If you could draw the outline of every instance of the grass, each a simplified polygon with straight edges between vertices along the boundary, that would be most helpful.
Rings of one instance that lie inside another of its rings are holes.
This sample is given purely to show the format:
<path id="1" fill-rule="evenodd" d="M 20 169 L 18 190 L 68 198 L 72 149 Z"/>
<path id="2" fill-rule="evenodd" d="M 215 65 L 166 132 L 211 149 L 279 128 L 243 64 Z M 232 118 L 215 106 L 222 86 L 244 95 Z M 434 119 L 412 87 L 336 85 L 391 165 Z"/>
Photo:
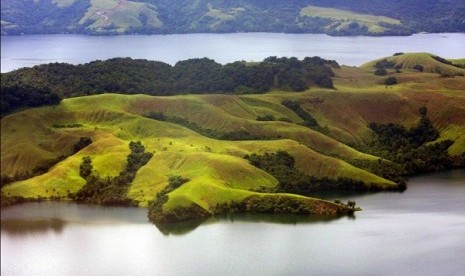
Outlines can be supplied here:
<path id="1" fill-rule="evenodd" d="M 280 104 L 283 98 L 280 94 L 267 95 L 243 96 L 242 97 L 223 95 L 181 96 L 165 98 L 167 97 L 151 97 L 145 96 L 143 101 L 133 102 L 129 108 L 130 111 L 143 115 L 153 111 L 161 112 L 167 115 L 186 118 L 200 126 L 225 132 L 245 130 L 253 134 L 276 139 L 279 137 L 287 137 L 302 143 L 320 152 L 333 156 L 337 156 L 345 159 L 364 158 L 372 159 L 372 156 L 367 156 L 350 148 L 334 139 L 324 135 L 318 132 L 302 126 L 281 121 L 267 122 L 256 121 L 257 116 L 271 113 L 277 118 L 290 118 L 297 122 L 303 121 L 295 113 Z M 289 93 L 299 98 L 308 94 L 299 94 Z M 256 111 L 260 108 L 266 112 L 262 114 Z M 197 112 L 197 110 L 202 110 L 202 112 Z"/>
<path id="2" fill-rule="evenodd" d="M 339 23 L 335 29 L 335 30 L 340 31 L 347 29 L 351 23 L 357 23 L 368 28 L 368 33 L 382 33 L 390 29 L 379 24 L 402 25 L 402 23 L 398 20 L 390 17 L 380 16 L 358 13 L 353 12 L 339 9 L 319 7 L 315 6 L 308 6 L 301 9 L 300 16 L 315 17 L 326 18 L 334 20 Z M 334 23 L 326 27 L 328 29 L 334 28 Z"/>
<path id="3" fill-rule="evenodd" d="M 465 74 L 465 69 L 460 68 L 450 65 L 442 63 L 434 59 L 431 54 L 427 53 L 409 53 L 407 54 L 398 55 L 396 56 L 386 57 L 387 60 L 393 62 L 402 69 L 409 70 L 413 70 L 414 65 L 420 65 L 424 67 L 423 72 L 428 73 L 433 73 L 453 76 L 457 74 Z M 374 66 L 377 61 L 384 59 L 383 58 L 361 65 L 365 68 L 370 68 Z"/>
<path id="4" fill-rule="evenodd" d="M 377 24 L 378 23 L 384 23 L 396 25 L 400 25 L 401 23 L 399 20 L 383 16 L 376 16 L 367 14 L 357 13 L 349 11 L 339 9 L 319 7 L 315 6 L 307 6 L 301 10 L 301 16 L 305 16 L 322 17 L 335 19 L 342 20 L 347 20 L 358 21 Z"/>
<path id="5" fill-rule="evenodd" d="M 214 9 L 210 3 L 208 5 L 208 11 L 205 16 L 211 17 L 217 19 L 221 21 L 233 20 L 236 17 L 230 13 L 226 13 L 218 9 Z"/>
<path id="6" fill-rule="evenodd" d="M 465 149 L 465 111 L 464 78 L 442 78 L 436 74 L 427 75 L 431 82 L 425 81 L 425 73 L 406 71 L 398 74 L 400 84 L 389 90 L 377 83 L 370 67 L 356 68 L 345 67 L 335 70 L 336 90 L 316 89 L 300 93 L 276 91 L 260 95 L 188 95 L 165 97 L 107 94 L 67 99 L 57 106 L 30 109 L 6 116 L 1 121 L 1 172 L 12 176 L 27 171 L 48 160 L 70 153 L 75 142 L 82 136 L 90 136 L 94 143 L 55 165 L 45 174 L 5 186 L 2 190 L 6 195 L 18 195 L 31 198 L 59 196 L 66 197 L 67 193 L 79 190 L 86 183 L 78 174 L 82 157 L 91 156 L 96 171 L 102 176 L 116 176 L 125 165 L 129 142 L 140 140 L 154 156 L 147 165 L 141 168 L 129 190 L 129 197 L 139 201 L 141 206 L 147 206 L 150 200 L 167 185 L 169 176 L 178 175 L 191 180 L 169 195 L 169 200 L 164 207 L 168 210 L 177 206 L 189 206 L 194 203 L 211 212 L 216 204 L 242 199 L 264 189 L 273 189 L 279 184 L 272 176 L 248 163 L 242 156 L 252 153 L 260 154 L 285 150 L 295 157 L 297 168 L 312 176 L 333 178 L 344 177 L 363 181 L 369 185 L 384 187 L 393 186 L 392 182 L 349 164 L 352 159 L 376 160 L 378 157 L 362 153 L 349 146 L 370 138 L 371 133 L 367 127 L 368 122 L 397 123 L 412 127 L 419 120 L 418 107 L 425 105 L 428 109 L 428 114 L 443 139 L 451 139 L 456 141 L 450 149 L 450 154 L 461 154 Z M 229 141 L 210 139 L 182 126 L 142 117 L 151 111 L 185 118 L 203 127 L 223 131 L 244 130 L 266 137 L 274 137 L 274 140 Z M 302 119 L 280 103 L 285 99 L 299 101 L 302 107 L 316 118 L 320 125 L 328 127 L 324 134 L 299 125 Z M 276 118 L 285 118 L 290 122 L 276 121 L 256 121 L 257 116 L 272 115 Z M 53 128 L 57 125 L 80 124 L 77 128 Z"/>
<path id="7" fill-rule="evenodd" d="M 196 28 L 198 23 L 199 24 L 203 24 L 198 22 L 206 19 L 213 22 L 211 22 L 209 27 L 213 30 L 217 29 L 222 24 L 227 21 L 235 20 L 237 17 L 237 15 L 245 11 L 245 9 L 241 7 L 235 8 L 231 8 L 226 10 L 218 9 L 214 8 L 210 2 L 207 6 L 208 10 L 208 11 L 203 14 L 200 18 L 196 20 L 191 24 L 191 28 Z"/>
<path id="8" fill-rule="evenodd" d="M 460 58 L 462 59 L 447 59 L 450 61 L 454 64 L 461 64 L 461 65 L 465 64 L 465 58 Z"/>
<path id="9" fill-rule="evenodd" d="M 29 159 L 38 158 L 37 163 L 43 161 L 47 155 L 58 156 L 63 147 L 52 147 L 57 141 L 56 137 L 61 137 L 62 143 L 71 145 L 82 135 L 90 135 L 94 143 L 55 166 L 46 174 L 7 186 L 4 191 L 12 195 L 20 195 L 31 197 L 51 195 L 51 190 L 55 189 L 61 196 L 66 191 L 76 192 L 85 182 L 76 175 L 83 156 L 91 156 L 96 171 L 103 176 L 115 176 L 123 168 L 128 151 L 127 145 L 130 140 L 141 140 L 148 150 L 155 154 L 149 164 L 140 170 L 128 194 L 145 205 L 160 190 L 166 185 L 168 175 L 181 175 L 190 179 L 225 189 L 243 191 L 276 186 L 277 182 L 273 177 L 250 165 L 242 157 L 248 153 L 286 150 L 296 156 L 297 166 L 312 175 L 333 177 L 344 176 L 376 182 L 380 185 L 385 185 L 387 181 L 352 166 L 335 158 L 318 153 L 296 141 L 283 139 L 271 141 L 223 141 L 206 138 L 190 130 L 174 124 L 149 119 L 127 112 L 140 103 L 147 104 L 152 97 L 141 95 L 130 96 L 105 94 L 96 96 L 68 99 L 57 107 L 47 107 L 25 111 L 5 117 L 2 121 L 2 151 L 2 172 L 12 174 L 30 169 L 31 165 L 26 162 L 13 162 L 8 160 L 29 155 Z M 318 137 L 325 141 L 331 141 L 330 145 L 319 145 L 333 149 L 333 146 L 341 145 L 341 152 L 345 146 L 334 140 L 300 126 L 279 122 L 268 122 L 272 124 L 280 123 L 283 130 L 277 130 L 283 134 L 287 131 L 291 134 L 295 132 L 298 139 L 301 132 L 303 141 L 307 135 Z M 193 106 L 205 104 L 205 96 L 181 96 L 162 99 L 185 105 L 191 102 Z M 64 124 L 66 118 L 82 124 L 82 128 L 58 129 L 51 127 L 59 121 Z M 217 103 L 219 107 L 209 106 L 218 113 L 230 118 L 238 119 L 221 110 L 222 100 L 207 98 L 211 102 Z M 32 129 L 37 133 L 51 133 L 38 141 L 36 136 L 27 135 L 27 129 Z M 18 120 L 23 120 L 25 116 L 35 116 L 36 120 L 29 119 L 30 124 L 17 124 Z M 242 119 L 238 121 L 259 124 L 266 131 L 266 123 Z M 9 149 L 8 145 L 12 145 L 24 138 L 23 146 Z M 74 113 L 74 116 L 56 116 L 60 112 Z M 19 129 L 13 132 L 9 131 L 12 126 Z M 33 156 L 28 153 L 38 151 Z"/>
<path id="10" fill-rule="evenodd" d="M 164 24 L 158 17 L 155 7 L 149 4 L 130 1 L 108 0 L 91 0 L 91 6 L 79 22 L 79 24 L 84 24 L 87 22 L 93 22 L 85 28 L 96 31 L 101 31 L 104 29 L 109 29 L 121 33 L 132 27 L 138 28 L 139 27 L 143 27 L 143 23 L 139 19 L 142 14 L 147 19 L 146 26 L 151 27 L 160 27 Z"/>

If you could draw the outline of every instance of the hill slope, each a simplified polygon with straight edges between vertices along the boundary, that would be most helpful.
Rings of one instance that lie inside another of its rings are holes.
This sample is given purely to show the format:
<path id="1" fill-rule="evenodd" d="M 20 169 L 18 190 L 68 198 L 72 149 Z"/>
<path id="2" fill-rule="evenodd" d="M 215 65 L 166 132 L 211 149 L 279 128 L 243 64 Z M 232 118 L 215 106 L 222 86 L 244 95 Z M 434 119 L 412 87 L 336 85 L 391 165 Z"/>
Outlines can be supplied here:
<path id="1" fill-rule="evenodd" d="M 58 0 L 54 1 L 4 0 L 1 6 L 1 34 L 40 33 L 60 33 L 64 32 L 102 34 L 141 33 L 183 33 L 206 32 L 290 32 L 323 33 L 334 35 L 404 35 L 422 31 L 433 32 L 463 32 L 465 28 L 464 18 L 465 8 L 460 0 L 433 1 L 422 1 L 418 0 L 408 1 L 395 0 L 387 2 L 382 0 L 366 1 L 361 4 L 359 0 L 337 1 L 303 0 L 281 1 L 244 0 L 227 1 L 213 0 L 188 1 L 184 0 L 155 0 L 132 1 L 107 0 L 103 1 L 91 0 Z"/>
<path id="2" fill-rule="evenodd" d="M 68 199 L 85 186 L 87 181 L 79 174 L 82 158 L 90 156 L 94 171 L 102 180 L 117 176 L 127 167 L 130 141 L 140 141 L 153 156 L 136 174 L 127 191 L 127 196 L 145 207 L 160 194 L 167 193 L 168 197 L 162 205 L 162 220 L 169 221 L 172 216 L 185 216 L 185 208 L 194 208 L 196 215 L 208 215 L 218 211 L 219 206 L 240 202 L 262 207 L 265 202 L 298 202 L 313 212 L 334 213 L 348 212 L 348 207 L 290 194 L 282 194 L 281 178 L 287 169 L 282 167 L 277 171 L 268 171 L 245 159 L 246 155 L 263 155 L 286 151 L 295 161 L 295 169 L 307 176 L 318 189 L 342 189 L 387 190 L 397 189 L 399 185 L 388 179 L 391 172 L 385 170 L 400 168 L 384 159 L 385 153 L 371 149 L 374 136 L 370 123 L 398 125 L 415 130 L 419 121 L 433 126 L 438 133 L 437 139 L 426 144 L 417 154 L 442 146 L 441 141 L 452 140 L 445 150 L 453 157 L 465 156 L 465 77 L 446 78 L 436 74 L 405 70 L 396 74 L 400 82 L 391 89 L 378 83 L 384 76 L 374 76 L 372 66 L 361 68 L 334 68 L 336 90 L 315 88 L 302 92 L 273 91 L 265 94 L 243 95 L 223 95 L 219 94 L 164 96 L 105 94 L 65 99 L 58 105 L 27 109 L 1 118 L 1 165 L 2 177 L 13 177 L 13 182 L 2 187 L 2 196 L 11 197 Z M 166 192 L 174 175 L 189 179 L 181 186 Z M 83 136 L 90 138 L 92 143 L 75 148 Z M 310 128 L 307 124 L 308 116 L 317 121 L 319 127 Z M 405 62 L 416 55 L 395 56 Z M 427 109 L 428 121 L 417 111 Z M 305 186 L 310 183 L 304 179 Z"/>
<path id="3" fill-rule="evenodd" d="M 455 63 L 451 61 L 445 59 L 428 53 L 416 53 L 400 54 L 393 56 L 373 61 L 366 64 L 362 65 L 362 67 L 376 67 L 376 64 L 382 62 L 386 61 L 389 65 L 390 68 L 399 69 L 415 70 L 426 73 L 436 73 L 440 74 L 444 76 L 453 76 L 458 75 L 463 76 L 465 73 L 465 66 L 459 63 Z"/>

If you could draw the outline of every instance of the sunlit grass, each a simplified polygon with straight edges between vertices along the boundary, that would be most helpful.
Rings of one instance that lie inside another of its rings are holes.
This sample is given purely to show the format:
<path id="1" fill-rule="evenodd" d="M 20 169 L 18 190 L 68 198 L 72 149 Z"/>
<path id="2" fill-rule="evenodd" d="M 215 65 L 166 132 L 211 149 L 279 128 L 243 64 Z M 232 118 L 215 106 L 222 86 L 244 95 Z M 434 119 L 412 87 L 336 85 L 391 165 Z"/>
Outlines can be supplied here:
<path id="1" fill-rule="evenodd" d="M 400 84 L 388 88 L 378 83 L 382 78 L 373 75 L 371 68 L 342 68 L 336 70 L 335 90 L 314 88 L 302 93 L 278 91 L 260 95 L 187 95 L 167 97 L 154 97 L 146 95 L 127 95 L 107 94 L 67 99 L 57 106 L 30 109 L 4 117 L 1 122 L 1 172 L 11 175 L 28 171 L 48 160 L 71 154 L 74 143 L 82 136 L 92 137 L 92 144 L 55 165 L 45 174 L 11 184 L 2 189 L 5 194 L 32 198 L 57 196 L 66 197 L 69 192 L 77 192 L 86 182 L 79 175 L 79 166 L 83 156 L 90 156 L 95 170 L 102 177 L 118 175 L 125 165 L 130 141 L 140 141 L 153 156 L 149 163 L 140 169 L 127 194 L 145 207 L 168 183 L 168 177 L 178 175 L 191 180 L 169 195 L 169 202 L 163 207 L 190 206 L 193 202 L 211 212 L 216 204 L 243 199 L 261 189 L 272 189 L 278 186 L 277 180 L 265 172 L 251 165 L 243 158 L 246 154 L 287 151 L 295 158 L 297 168 L 312 176 L 334 178 L 343 177 L 361 181 L 379 187 L 393 186 L 391 182 L 345 162 L 356 159 L 377 160 L 377 156 L 365 154 L 347 145 L 369 140 L 372 134 L 366 126 L 370 122 L 403 124 L 408 127 L 415 125 L 419 120 L 418 108 L 424 105 L 428 108 L 428 114 L 441 136 L 440 140 L 451 139 L 456 141 L 448 151 L 452 154 L 461 154 L 465 149 L 465 97 L 463 93 L 464 78 L 441 78 L 438 74 L 406 72 L 399 73 Z M 244 130 L 267 139 L 247 141 L 226 141 L 209 138 L 177 124 L 145 118 L 149 112 L 161 112 L 169 116 L 182 117 L 204 128 L 211 128 L 222 132 Z M 322 133 L 300 125 L 302 119 L 280 103 L 285 99 L 299 101 L 302 107 L 314 116 L 322 127 L 327 127 L 327 133 Z M 288 121 L 256 121 L 257 116 L 272 115 L 278 120 L 284 118 Z M 57 125 L 78 124 L 75 128 L 56 128 Z"/>
<path id="2" fill-rule="evenodd" d="M 106 28 L 122 33 L 131 27 L 144 27 L 139 16 L 144 15 L 146 19 L 146 25 L 150 27 L 160 27 L 164 24 L 159 18 L 154 6 L 146 3 L 140 3 L 132 1 L 106 0 L 91 0 L 91 6 L 79 22 L 79 24 L 84 24 L 89 21 L 93 21 L 87 28 L 98 32 Z"/>
<path id="3" fill-rule="evenodd" d="M 384 16 L 380 16 L 358 13 L 350 11 L 332 8 L 319 7 L 315 6 L 308 6 L 301 9 L 300 16 L 316 17 L 323 18 L 327 18 L 335 20 L 339 23 L 334 30 L 341 31 L 348 29 L 352 23 L 356 23 L 367 28 L 369 33 L 382 33 L 390 29 L 381 24 L 399 25 L 403 25 L 400 20 Z M 327 28 L 331 28 L 334 26 L 327 26 Z"/>

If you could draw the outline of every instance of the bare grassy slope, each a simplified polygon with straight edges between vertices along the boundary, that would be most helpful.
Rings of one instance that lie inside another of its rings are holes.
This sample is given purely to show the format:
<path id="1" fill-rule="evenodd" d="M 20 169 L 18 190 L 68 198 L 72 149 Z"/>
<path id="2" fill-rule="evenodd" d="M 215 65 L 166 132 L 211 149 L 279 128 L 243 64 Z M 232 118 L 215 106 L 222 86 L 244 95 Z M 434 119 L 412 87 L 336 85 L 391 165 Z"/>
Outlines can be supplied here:
<path id="1" fill-rule="evenodd" d="M 394 63 L 394 65 L 396 68 L 413 70 L 415 65 L 421 65 L 423 68 L 423 72 L 428 73 L 436 73 L 440 74 L 453 76 L 459 74 L 465 74 L 465 69 L 456 67 L 452 65 L 441 62 L 434 58 L 434 55 L 427 53 L 408 53 L 384 58 L 367 63 L 361 66 L 364 67 L 372 67 L 379 61 L 385 59 Z"/>
<path id="2" fill-rule="evenodd" d="M 183 127 L 171 123 L 152 120 L 130 112 L 134 107 L 154 102 L 166 103 L 172 101 L 177 103 L 176 107 L 163 105 L 167 113 L 182 110 L 189 111 L 199 101 L 214 109 L 219 119 L 211 124 L 233 125 L 226 118 L 232 118 L 237 125 L 243 122 L 253 125 L 259 122 L 229 115 L 220 108 L 204 103 L 204 96 L 194 96 L 163 98 L 154 98 L 143 95 L 128 96 L 109 94 L 95 96 L 69 99 L 58 106 L 32 109 L 10 115 L 2 119 L 2 172 L 11 175 L 30 170 L 48 159 L 61 155 L 68 155 L 73 144 L 82 136 L 90 136 L 94 143 L 60 162 L 43 175 L 9 185 L 2 190 L 9 195 L 20 195 L 28 197 L 45 196 L 66 196 L 68 192 L 75 192 L 85 183 L 78 175 L 80 162 L 83 156 L 91 156 L 96 171 L 103 176 L 117 175 L 124 165 L 128 153 L 127 144 L 132 140 L 141 140 L 148 150 L 154 153 L 154 158 L 137 175 L 129 194 L 133 198 L 139 200 L 144 205 L 154 197 L 155 193 L 165 187 L 168 175 L 182 175 L 191 179 L 188 185 L 212 186 L 208 189 L 237 190 L 231 194 L 249 194 L 251 190 L 276 187 L 277 181 L 270 175 L 252 166 L 243 158 L 244 154 L 271 152 L 286 150 L 296 158 L 296 165 L 308 174 L 315 176 L 335 178 L 344 177 L 365 181 L 368 185 L 389 186 L 393 183 L 351 165 L 337 158 L 322 154 L 324 146 L 317 152 L 295 140 L 289 139 L 254 141 L 224 141 L 207 138 Z M 202 196 L 195 200 L 201 206 L 214 206 L 209 201 L 222 202 L 221 198 L 230 199 L 230 195 L 225 194 L 216 199 L 207 199 L 201 191 Z M 329 148 L 340 143 L 321 134 L 307 137 L 331 141 Z M 52 125 L 77 123 L 82 126 L 73 128 L 54 128 Z M 303 127 L 287 123 L 289 133 L 302 131 Z M 347 154 L 365 156 L 341 144 L 342 149 L 348 148 Z M 28 118 L 22 125 L 17 122 L 22 118 Z M 40 135 L 29 135 L 31 129 Z M 162 110 L 154 106 L 150 105 L 152 110 Z M 280 126 L 285 129 L 286 125 Z"/>

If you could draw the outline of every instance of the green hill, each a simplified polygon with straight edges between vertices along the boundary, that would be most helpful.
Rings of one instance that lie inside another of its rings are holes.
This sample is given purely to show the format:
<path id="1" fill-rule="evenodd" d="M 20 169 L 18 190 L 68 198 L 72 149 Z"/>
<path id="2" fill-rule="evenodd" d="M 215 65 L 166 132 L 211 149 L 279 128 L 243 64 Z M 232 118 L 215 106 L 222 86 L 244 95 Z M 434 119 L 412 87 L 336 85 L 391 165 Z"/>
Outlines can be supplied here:
<path id="1" fill-rule="evenodd" d="M 393 69 L 399 69 L 414 70 L 426 73 L 435 73 L 440 74 L 444 76 L 453 76 L 457 75 L 462 76 L 465 74 L 465 67 L 461 64 L 459 59 L 455 63 L 446 59 L 427 53 L 414 53 L 402 54 L 398 53 L 400 54 L 389 57 L 384 58 L 370 62 L 366 64 L 362 65 L 362 67 L 374 67 L 381 62 L 385 62 L 389 63 L 389 67 Z"/>
<path id="2" fill-rule="evenodd" d="M 357 13 L 345 10 L 312 6 L 308 6 L 301 9 L 300 14 L 301 18 L 308 18 L 311 20 L 327 20 L 328 24 L 323 26 L 321 29 L 330 34 L 340 34 L 347 35 L 363 33 L 374 35 L 386 34 L 392 32 L 393 30 L 405 28 L 400 20 L 383 16 L 378 16 L 367 14 Z M 302 23 L 303 26 L 306 23 Z"/>
<path id="3" fill-rule="evenodd" d="M 345 214 L 354 211 L 349 207 L 290 193 L 283 188 L 281 180 L 300 172 L 299 188 L 307 189 L 399 190 L 398 177 L 410 173 L 461 166 L 465 150 L 465 78 L 460 76 L 446 78 L 440 75 L 403 69 L 396 75 L 401 81 L 391 89 L 379 84 L 380 76 L 374 76 L 372 67 L 368 65 L 362 68 L 333 68 L 335 89 L 313 88 L 304 92 L 294 92 L 275 90 L 269 93 L 245 95 L 221 94 L 164 96 L 105 94 L 64 99 L 58 105 L 30 108 L 4 116 L 1 120 L 1 149 L 2 201 L 20 197 L 29 199 L 46 198 L 69 200 L 85 186 L 87 181 L 79 174 L 83 157 L 90 156 L 94 173 L 101 179 L 117 179 L 128 163 L 130 141 L 139 141 L 153 157 L 137 171 L 127 190 L 127 197 L 142 206 L 150 206 L 152 217 L 160 221 L 170 221 L 214 214 L 224 209 L 267 212 L 276 204 L 293 204 L 305 213 Z M 279 152 L 289 153 L 296 167 L 269 164 L 267 169 L 244 159 L 246 155 L 266 156 Z M 371 123 L 378 123 L 378 128 L 397 132 L 404 140 L 404 149 L 394 156 L 388 144 L 381 144 Z M 427 55 L 422 54 L 415 62 L 428 66 L 425 62 L 437 63 Z M 391 59 L 404 63 L 417 55 L 398 55 Z M 171 182 L 177 176 L 187 179 L 183 185 L 172 187 Z M 76 147 L 82 137 L 88 137 L 92 143 Z M 409 142 L 411 138 L 425 140 L 415 147 Z M 314 119 L 318 127 L 307 125 L 309 118 Z M 278 212 L 293 212 L 297 210 L 283 208 Z M 433 139 L 421 137 L 426 130 Z"/>

